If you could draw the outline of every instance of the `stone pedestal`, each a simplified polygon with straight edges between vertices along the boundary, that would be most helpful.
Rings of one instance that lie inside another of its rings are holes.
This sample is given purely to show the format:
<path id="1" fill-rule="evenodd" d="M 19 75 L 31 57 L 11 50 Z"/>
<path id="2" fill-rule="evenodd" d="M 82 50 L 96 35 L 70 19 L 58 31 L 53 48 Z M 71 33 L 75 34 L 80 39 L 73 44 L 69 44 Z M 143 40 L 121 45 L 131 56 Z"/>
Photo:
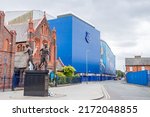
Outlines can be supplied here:
<path id="1" fill-rule="evenodd" d="M 24 86 L 24 96 L 48 96 L 48 87 L 49 81 L 48 72 L 50 71 L 39 70 L 35 71 L 33 70 L 29 70 L 31 71 L 26 71 L 25 75 Z"/>

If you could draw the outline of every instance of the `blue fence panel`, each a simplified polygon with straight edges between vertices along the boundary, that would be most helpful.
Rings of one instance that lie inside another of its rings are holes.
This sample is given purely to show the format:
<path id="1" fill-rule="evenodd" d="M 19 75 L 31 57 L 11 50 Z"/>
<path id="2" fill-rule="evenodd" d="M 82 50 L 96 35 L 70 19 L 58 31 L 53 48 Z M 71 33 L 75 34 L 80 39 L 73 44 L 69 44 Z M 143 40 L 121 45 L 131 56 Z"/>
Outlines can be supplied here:
<path id="1" fill-rule="evenodd" d="M 100 81 L 102 81 L 102 76 L 100 76 Z"/>
<path id="2" fill-rule="evenodd" d="M 90 76 L 88 76 L 88 81 L 92 81 L 92 77 Z"/>
<path id="3" fill-rule="evenodd" d="M 19 86 L 20 79 L 20 75 L 19 72 L 15 72 L 17 73 L 14 73 L 12 81 L 12 85 L 14 89 L 15 88 Z"/>
<path id="4" fill-rule="evenodd" d="M 106 80 L 105 76 L 102 76 L 102 81 L 105 81 Z"/>
<path id="5" fill-rule="evenodd" d="M 81 76 L 80 79 L 81 77 L 81 82 L 92 81 L 99 81 L 112 80 L 114 79 L 113 76 Z"/>
<path id="6" fill-rule="evenodd" d="M 148 71 L 148 86 L 150 86 L 150 71 Z"/>
<path id="7" fill-rule="evenodd" d="M 108 76 L 108 80 L 111 80 L 111 76 Z"/>
<path id="8" fill-rule="evenodd" d="M 148 86 L 148 81 L 149 83 L 148 79 L 149 81 L 149 73 L 148 75 L 149 71 L 145 70 L 145 71 L 131 72 L 129 72 L 126 74 L 127 82 L 130 83 L 142 85 Z"/>
<path id="9" fill-rule="evenodd" d="M 84 82 L 88 80 L 89 79 L 85 76 L 81 76 L 81 81 Z"/>

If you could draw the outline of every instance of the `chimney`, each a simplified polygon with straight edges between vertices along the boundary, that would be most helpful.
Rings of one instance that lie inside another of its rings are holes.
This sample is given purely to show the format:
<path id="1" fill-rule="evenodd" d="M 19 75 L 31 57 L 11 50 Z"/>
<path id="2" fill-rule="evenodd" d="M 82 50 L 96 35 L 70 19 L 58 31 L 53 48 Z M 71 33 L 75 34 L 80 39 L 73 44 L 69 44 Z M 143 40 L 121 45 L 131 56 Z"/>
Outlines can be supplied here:
<path id="1" fill-rule="evenodd" d="M 137 57 L 137 59 L 142 57 L 140 56 L 135 56 L 136 59 Z"/>
<path id="2" fill-rule="evenodd" d="M 0 11 L 0 31 L 4 26 L 4 21 L 5 15 L 3 11 Z"/>

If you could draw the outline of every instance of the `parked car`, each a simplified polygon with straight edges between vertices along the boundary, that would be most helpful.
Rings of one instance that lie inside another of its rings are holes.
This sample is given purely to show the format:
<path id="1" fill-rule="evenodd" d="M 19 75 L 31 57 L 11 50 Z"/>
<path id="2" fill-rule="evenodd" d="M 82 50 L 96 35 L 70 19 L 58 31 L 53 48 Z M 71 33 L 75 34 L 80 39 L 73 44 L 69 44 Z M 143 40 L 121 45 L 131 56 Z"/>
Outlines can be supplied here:
<path id="1" fill-rule="evenodd" d="M 121 80 L 123 78 L 119 77 L 115 77 L 114 80 Z"/>

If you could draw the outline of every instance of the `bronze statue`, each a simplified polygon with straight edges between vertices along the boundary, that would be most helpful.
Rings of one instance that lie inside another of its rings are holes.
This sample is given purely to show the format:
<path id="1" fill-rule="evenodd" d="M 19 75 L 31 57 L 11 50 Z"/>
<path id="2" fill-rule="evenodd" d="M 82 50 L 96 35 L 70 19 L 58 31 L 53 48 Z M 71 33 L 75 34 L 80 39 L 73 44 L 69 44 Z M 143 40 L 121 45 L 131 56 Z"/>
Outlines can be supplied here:
<path id="1" fill-rule="evenodd" d="M 29 63 L 30 61 L 33 66 L 33 68 L 34 70 L 35 66 L 33 62 L 33 55 L 32 57 L 33 51 L 31 47 L 30 47 L 28 43 L 26 45 L 26 51 L 24 52 L 25 53 L 23 54 L 28 53 L 27 66 L 28 68 L 30 65 Z"/>
<path id="2" fill-rule="evenodd" d="M 41 54 L 41 62 L 40 60 L 39 68 L 41 68 L 41 65 L 45 65 L 45 70 L 47 70 L 47 64 L 48 66 L 47 59 L 49 58 L 47 58 L 49 54 L 49 52 L 47 44 L 44 44 L 44 47 L 40 50 Z"/>

